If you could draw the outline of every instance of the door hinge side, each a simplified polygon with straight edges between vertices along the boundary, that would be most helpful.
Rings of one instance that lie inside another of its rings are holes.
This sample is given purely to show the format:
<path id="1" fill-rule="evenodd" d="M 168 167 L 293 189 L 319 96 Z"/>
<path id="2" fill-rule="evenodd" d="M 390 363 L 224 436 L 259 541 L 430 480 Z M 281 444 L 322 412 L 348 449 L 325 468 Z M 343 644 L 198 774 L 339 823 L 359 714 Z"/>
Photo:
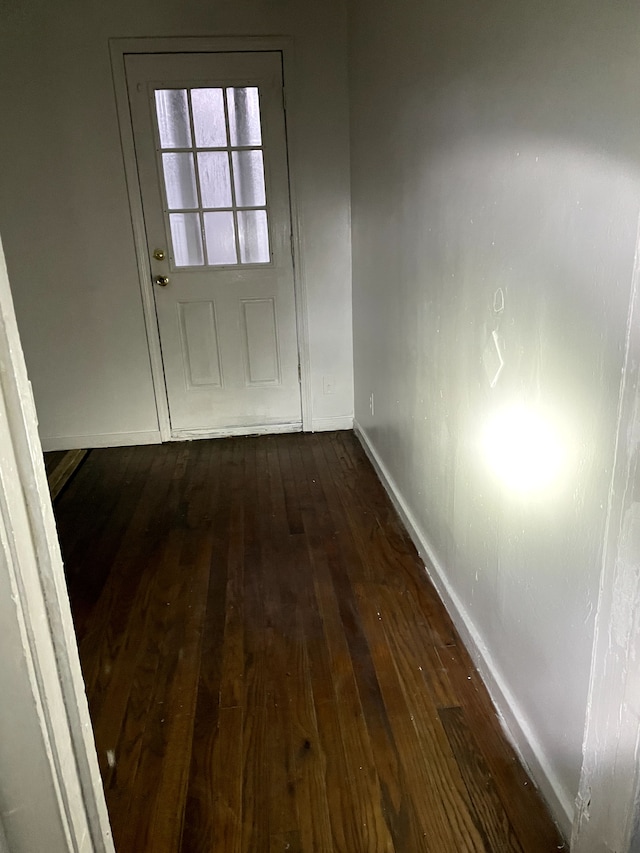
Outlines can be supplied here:
<path id="1" fill-rule="evenodd" d="M 284 86 L 282 88 L 282 99 L 283 109 L 286 113 L 287 107 L 287 103 L 286 90 Z"/>

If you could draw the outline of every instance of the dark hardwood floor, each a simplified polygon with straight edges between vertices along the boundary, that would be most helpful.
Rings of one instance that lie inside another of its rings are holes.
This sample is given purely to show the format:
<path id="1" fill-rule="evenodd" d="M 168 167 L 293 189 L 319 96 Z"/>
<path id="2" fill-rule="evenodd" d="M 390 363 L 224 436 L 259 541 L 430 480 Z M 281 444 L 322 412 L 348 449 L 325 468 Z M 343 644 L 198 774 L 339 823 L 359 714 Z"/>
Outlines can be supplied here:
<path id="1" fill-rule="evenodd" d="M 383 489 L 353 434 L 345 433 L 271 436 L 92 451 L 55 506 L 102 776 L 118 853 L 201 851 L 228 853 L 343 853 L 501 851 L 540 853 L 564 848 L 534 788 L 505 741 L 489 699 Z"/>

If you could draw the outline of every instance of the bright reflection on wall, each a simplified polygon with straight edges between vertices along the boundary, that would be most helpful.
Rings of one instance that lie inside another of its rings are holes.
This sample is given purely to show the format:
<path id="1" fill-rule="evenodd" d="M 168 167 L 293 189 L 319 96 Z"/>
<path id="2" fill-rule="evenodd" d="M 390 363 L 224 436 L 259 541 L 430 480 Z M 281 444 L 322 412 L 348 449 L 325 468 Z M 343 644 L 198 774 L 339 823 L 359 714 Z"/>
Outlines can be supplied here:
<path id="1" fill-rule="evenodd" d="M 552 418 L 537 408 L 517 403 L 495 411 L 485 424 L 482 437 L 482 448 L 487 462 L 494 473 L 510 490 L 524 495 L 548 490 L 557 482 L 565 465 L 567 453 L 561 430 Z"/>

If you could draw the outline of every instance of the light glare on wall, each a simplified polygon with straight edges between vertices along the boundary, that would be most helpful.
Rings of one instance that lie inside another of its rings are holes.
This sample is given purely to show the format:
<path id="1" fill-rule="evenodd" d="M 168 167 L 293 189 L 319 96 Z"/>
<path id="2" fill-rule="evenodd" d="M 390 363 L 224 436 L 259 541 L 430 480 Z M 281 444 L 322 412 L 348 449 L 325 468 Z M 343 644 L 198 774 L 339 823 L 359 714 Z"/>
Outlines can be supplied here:
<path id="1" fill-rule="evenodd" d="M 560 430 L 554 422 L 540 410 L 523 404 L 514 404 L 496 411 L 485 424 L 482 440 L 483 451 L 487 462 L 494 473 L 510 490 L 523 494 L 538 492 L 550 488 L 559 477 L 565 461 L 566 453 Z"/>

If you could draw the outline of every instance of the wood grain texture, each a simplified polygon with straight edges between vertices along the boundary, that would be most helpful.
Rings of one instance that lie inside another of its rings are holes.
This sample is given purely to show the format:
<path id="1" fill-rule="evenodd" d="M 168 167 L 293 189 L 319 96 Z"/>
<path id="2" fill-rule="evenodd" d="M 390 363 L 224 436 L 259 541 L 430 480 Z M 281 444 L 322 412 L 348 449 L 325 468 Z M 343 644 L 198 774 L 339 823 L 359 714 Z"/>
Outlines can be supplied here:
<path id="1" fill-rule="evenodd" d="M 492 705 L 395 512 L 352 432 L 311 435 L 286 435 L 92 451 L 55 506 L 102 775 L 118 853 L 296 853 L 546 853 L 563 844 L 538 795 L 503 736 Z"/>
<path id="2" fill-rule="evenodd" d="M 76 449 L 67 451 L 52 451 L 44 454 L 45 468 L 52 501 L 55 501 L 61 492 L 69 482 L 89 452 L 83 449 Z"/>

